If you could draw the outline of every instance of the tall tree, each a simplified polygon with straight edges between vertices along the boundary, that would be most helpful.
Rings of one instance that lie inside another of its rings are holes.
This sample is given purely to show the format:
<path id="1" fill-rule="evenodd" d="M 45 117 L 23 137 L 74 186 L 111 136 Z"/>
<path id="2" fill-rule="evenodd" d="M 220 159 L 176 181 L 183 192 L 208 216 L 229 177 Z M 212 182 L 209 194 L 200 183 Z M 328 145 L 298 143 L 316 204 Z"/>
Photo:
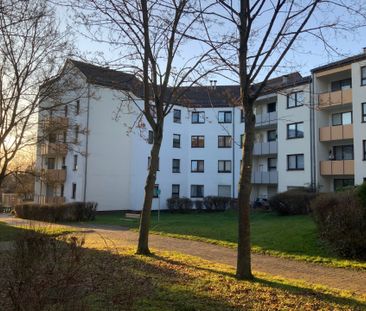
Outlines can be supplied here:
<path id="1" fill-rule="evenodd" d="M 198 1 L 178 0 L 149 1 L 145 0 L 79 0 L 77 8 L 76 17 L 88 30 L 87 36 L 98 42 L 111 44 L 115 48 L 119 48 L 121 58 L 108 63 L 112 65 L 117 65 L 139 77 L 142 82 L 143 107 L 136 105 L 150 126 L 153 132 L 153 142 L 150 157 L 150 165 L 145 185 L 145 193 L 140 224 L 137 254 L 150 254 L 148 242 L 152 203 L 160 150 L 163 138 L 164 120 L 175 104 L 191 86 L 207 75 L 214 71 L 208 68 L 210 52 L 211 48 L 191 39 L 201 30 L 201 19 L 204 11 Z"/>
<path id="2" fill-rule="evenodd" d="M 40 103 L 54 94 L 55 86 L 47 85 L 40 89 L 40 85 L 55 74 L 59 64 L 64 58 L 69 49 L 65 34 L 61 33 L 57 24 L 53 8 L 49 6 L 46 0 L 24 1 L 20 0 L 3 0 L 0 6 L 0 185 L 6 176 L 10 173 L 9 166 L 16 156 L 18 151 L 34 143 L 34 133 L 30 132 L 37 123 L 36 113 Z"/>
<path id="3" fill-rule="evenodd" d="M 216 50 L 216 61 L 223 63 L 229 71 L 235 74 L 240 83 L 240 101 L 245 114 L 245 136 L 240 176 L 238 197 L 239 211 L 237 273 L 238 279 L 252 279 L 251 261 L 250 222 L 250 198 L 252 186 L 251 182 L 253 158 L 252 154 L 254 143 L 255 124 L 254 103 L 266 86 L 268 81 L 279 68 L 286 64 L 286 57 L 290 51 L 296 51 L 302 40 L 310 39 L 314 45 L 314 39 L 318 39 L 326 51 L 337 52 L 336 45 L 329 40 L 331 33 L 338 34 L 345 31 L 350 33 L 355 29 L 365 25 L 365 1 L 350 2 L 346 1 L 308 0 L 309 1 L 284 0 L 269 1 L 261 0 L 252 1 L 246 0 L 234 1 L 228 0 L 218 0 L 216 5 L 209 13 L 227 26 L 214 33 L 213 29 L 206 26 L 206 33 L 212 47 Z M 260 83 L 254 84 L 258 79 L 262 79 Z"/>

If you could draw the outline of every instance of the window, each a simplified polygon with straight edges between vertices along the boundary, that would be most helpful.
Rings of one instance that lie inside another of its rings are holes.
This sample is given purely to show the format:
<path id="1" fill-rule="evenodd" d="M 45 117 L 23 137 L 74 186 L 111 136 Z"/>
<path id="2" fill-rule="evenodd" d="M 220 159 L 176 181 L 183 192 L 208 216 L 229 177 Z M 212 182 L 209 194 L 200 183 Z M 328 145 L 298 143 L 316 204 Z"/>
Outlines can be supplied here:
<path id="1" fill-rule="evenodd" d="M 298 92 L 295 92 L 287 95 L 287 108 L 293 108 L 301 106 L 305 105 L 304 104 L 304 92 L 302 91 Z"/>
<path id="2" fill-rule="evenodd" d="M 79 125 L 76 125 L 74 129 L 74 143 L 78 143 L 79 131 Z"/>
<path id="3" fill-rule="evenodd" d="M 244 112 L 242 109 L 240 112 L 240 122 L 243 123 L 244 123 Z"/>
<path id="4" fill-rule="evenodd" d="M 277 169 L 277 158 L 268 158 L 268 171 L 276 171 Z"/>
<path id="5" fill-rule="evenodd" d="M 287 139 L 303 138 L 304 136 L 304 127 L 303 122 L 297 122 L 299 123 L 295 123 L 289 124 L 287 126 Z"/>
<path id="6" fill-rule="evenodd" d="M 67 143 L 67 131 L 64 131 L 63 134 L 63 143 Z"/>
<path id="7" fill-rule="evenodd" d="M 180 148 L 180 141 L 181 135 L 179 134 L 173 134 L 173 148 Z"/>
<path id="8" fill-rule="evenodd" d="M 64 157 L 62 157 L 62 169 L 66 169 L 66 158 Z"/>
<path id="9" fill-rule="evenodd" d="M 204 196 L 204 185 L 191 185 L 191 197 L 194 198 L 203 198 Z"/>
<path id="10" fill-rule="evenodd" d="M 352 86 L 350 77 L 349 79 L 345 79 L 336 81 L 332 81 L 331 84 L 331 90 L 332 92 L 341 90 L 350 89 Z"/>
<path id="11" fill-rule="evenodd" d="M 68 115 L 68 107 L 66 104 L 64 107 L 64 116 L 67 117 Z"/>
<path id="12" fill-rule="evenodd" d="M 277 131 L 275 130 L 271 130 L 267 131 L 267 141 L 269 142 L 278 140 L 277 139 Z"/>
<path id="13" fill-rule="evenodd" d="M 153 194 L 153 198 L 158 198 L 160 193 L 159 186 L 160 185 L 156 184 L 154 186 Z"/>
<path id="14" fill-rule="evenodd" d="M 352 124 L 352 112 L 343 112 L 339 113 L 336 113 L 332 114 L 332 124 L 333 126 L 342 125 Z"/>
<path id="15" fill-rule="evenodd" d="M 362 118 L 361 122 L 366 123 L 366 103 L 362 103 Z"/>
<path id="16" fill-rule="evenodd" d="M 180 185 L 178 184 L 172 184 L 172 193 L 171 197 L 174 198 L 179 198 L 180 194 Z"/>
<path id="17" fill-rule="evenodd" d="M 148 160 L 148 165 L 147 169 L 149 169 L 151 164 L 151 158 L 149 155 Z M 160 157 L 158 160 L 158 164 L 157 171 L 161 170 L 160 169 Z"/>
<path id="18" fill-rule="evenodd" d="M 245 135 L 245 134 L 241 134 L 240 137 L 240 146 L 242 149 L 244 145 Z"/>
<path id="19" fill-rule="evenodd" d="M 80 100 L 76 100 L 75 111 L 75 115 L 79 115 L 80 111 Z"/>
<path id="20" fill-rule="evenodd" d="M 64 184 L 61 184 L 60 195 L 62 198 L 64 195 Z"/>
<path id="21" fill-rule="evenodd" d="M 366 161 L 366 140 L 363 140 L 363 160 Z"/>
<path id="22" fill-rule="evenodd" d="M 204 172 L 204 160 L 192 160 L 191 163 L 191 172 L 200 172 L 200 173 Z"/>
<path id="23" fill-rule="evenodd" d="M 180 159 L 173 159 L 172 162 L 172 172 L 175 173 L 180 173 Z"/>
<path id="24" fill-rule="evenodd" d="M 218 172 L 221 173 L 230 173 L 231 171 L 231 160 L 219 160 L 218 163 Z"/>
<path id="25" fill-rule="evenodd" d="M 73 166 L 73 170 L 76 171 L 77 169 L 78 155 L 74 155 Z"/>
<path id="26" fill-rule="evenodd" d="M 76 183 L 72 183 L 72 199 L 75 199 L 76 197 Z"/>
<path id="27" fill-rule="evenodd" d="M 47 161 L 47 169 L 55 169 L 56 163 L 55 158 L 48 158 Z"/>
<path id="28" fill-rule="evenodd" d="M 267 113 L 275 112 L 276 110 L 276 102 L 272 103 L 267 104 Z"/>
<path id="29" fill-rule="evenodd" d="M 154 138 L 154 136 L 153 131 L 149 130 L 148 133 L 148 144 L 153 144 Z"/>
<path id="30" fill-rule="evenodd" d="M 205 123 L 205 113 L 203 112 L 192 112 L 192 124 L 196 124 Z"/>
<path id="31" fill-rule="evenodd" d="M 181 110 L 175 109 L 173 111 L 173 122 L 176 123 L 181 123 Z"/>
<path id="32" fill-rule="evenodd" d="M 218 122 L 221 123 L 231 123 L 232 121 L 232 112 L 230 111 L 219 111 L 218 114 Z"/>
<path id="33" fill-rule="evenodd" d="M 354 158 L 353 149 L 353 145 L 343 145 L 341 146 L 334 146 L 333 149 L 333 159 L 336 160 L 353 160 Z"/>
<path id="34" fill-rule="evenodd" d="M 290 170 L 304 170 L 304 155 L 302 154 L 294 154 L 292 155 L 287 155 L 287 169 Z"/>
<path id="35" fill-rule="evenodd" d="M 204 136 L 191 136 L 191 148 L 204 148 L 204 144 L 205 140 L 204 141 Z"/>
<path id="36" fill-rule="evenodd" d="M 54 133 L 50 133 L 48 136 L 48 139 L 49 143 L 56 143 L 57 137 L 58 136 Z"/>
<path id="37" fill-rule="evenodd" d="M 361 86 L 365 86 L 366 84 L 366 66 L 362 67 L 361 68 Z"/>
<path id="38" fill-rule="evenodd" d="M 348 179 L 334 179 L 334 190 L 338 190 L 342 188 L 350 186 L 354 186 L 354 179 L 350 179 L 352 178 Z"/>
<path id="39" fill-rule="evenodd" d="M 219 134 L 218 139 L 218 147 L 221 148 L 230 148 L 231 146 L 231 136 L 220 136 Z"/>
<path id="40" fill-rule="evenodd" d="M 231 186 L 229 185 L 218 185 L 218 196 L 221 197 L 231 197 Z"/>

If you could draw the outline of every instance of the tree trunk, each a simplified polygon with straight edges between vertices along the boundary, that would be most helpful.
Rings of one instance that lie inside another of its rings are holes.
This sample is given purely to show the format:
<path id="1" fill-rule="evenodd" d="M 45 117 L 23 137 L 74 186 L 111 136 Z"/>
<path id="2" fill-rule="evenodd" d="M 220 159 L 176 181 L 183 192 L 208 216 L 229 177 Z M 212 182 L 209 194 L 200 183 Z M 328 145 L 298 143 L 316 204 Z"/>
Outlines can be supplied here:
<path id="1" fill-rule="evenodd" d="M 154 139 L 153 144 L 150 155 L 150 166 L 148 174 L 145 185 L 145 194 L 144 198 L 143 207 L 140 220 L 139 237 L 137 250 L 136 254 L 149 255 L 150 253 L 149 247 L 148 243 L 151 215 L 151 210 L 154 193 L 154 188 L 156 180 L 156 173 L 158 169 L 159 163 L 159 156 L 163 135 L 163 124 L 154 131 Z"/>
<path id="2" fill-rule="evenodd" d="M 251 184 L 253 151 L 254 141 L 255 118 L 252 105 L 247 103 L 245 106 L 245 139 L 242 154 L 242 164 L 239 184 L 238 205 L 239 209 L 238 230 L 238 243 L 237 268 L 236 277 L 239 279 L 254 279 L 251 270 L 251 252 L 250 229 L 250 198 L 252 185 Z"/>

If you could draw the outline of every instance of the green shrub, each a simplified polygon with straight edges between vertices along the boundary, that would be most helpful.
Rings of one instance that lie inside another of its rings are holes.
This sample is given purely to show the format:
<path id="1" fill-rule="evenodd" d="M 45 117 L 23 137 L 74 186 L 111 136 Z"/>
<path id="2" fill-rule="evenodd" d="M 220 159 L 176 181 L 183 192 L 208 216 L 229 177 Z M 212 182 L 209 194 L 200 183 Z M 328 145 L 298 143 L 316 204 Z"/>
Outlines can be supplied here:
<path id="1" fill-rule="evenodd" d="M 199 211 L 200 212 L 204 211 L 204 205 L 202 200 L 195 200 L 194 203 L 195 210 Z"/>
<path id="2" fill-rule="evenodd" d="M 356 190 L 361 203 L 363 206 L 364 207 L 366 208 L 366 182 L 365 182 L 356 188 L 358 189 Z"/>
<path id="3" fill-rule="evenodd" d="M 171 198 L 167 199 L 167 206 L 170 211 L 174 213 L 174 212 L 181 213 L 185 213 L 191 211 L 192 209 L 193 203 L 192 205 L 192 200 L 188 198 Z"/>
<path id="4" fill-rule="evenodd" d="M 366 259 L 366 206 L 362 205 L 361 200 L 358 196 L 356 191 L 345 191 L 343 192 L 322 194 L 312 202 L 311 206 L 314 219 L 317 225 L 320 237 L 328 243 L 338 255 L 349 258 L 353 258 Z"/>
<path id="5" fill-rule="evenodd" d="M 307 214 L 311 211 L 310 206 L 311 201 L 318 195 L 315 192 L 305 189 L 304 190 L 300 189 L 292 189 L 294 190 L 289 190 L 285 192 L 279 193 L 273 196 L 269 199 L 269 203 L 271 210 L 275 211 L 280 215 L 300 215 Z"/>
<path id="6" fill-rule="evenodd" d="M 33 203 L 25 203 L 19 204 L 15 206 L 15 213 L 16 217 L 35 220 L 45 221 L 50 222 L 71 221 L 75 221 L 94 220 L 95 218 L 97 203 L 89 202 L 71 202 L 73 203 L 59 204 L 44 204 L 44 205 Z"/>
<path id="7" fill-rule="evenodd" d="M 203 203 L 204 206 L 206 211 L 224 211 L 232 206 L 232 198 L 230 197 L 210 196 L 208 196 L 204 198 Z"/>

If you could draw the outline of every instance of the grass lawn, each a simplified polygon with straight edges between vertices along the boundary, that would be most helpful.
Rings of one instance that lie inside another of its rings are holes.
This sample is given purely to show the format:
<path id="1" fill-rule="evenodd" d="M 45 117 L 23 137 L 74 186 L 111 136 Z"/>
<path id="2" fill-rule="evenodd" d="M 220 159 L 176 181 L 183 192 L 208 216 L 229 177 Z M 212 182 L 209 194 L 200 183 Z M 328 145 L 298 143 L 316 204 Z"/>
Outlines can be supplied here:
<path id="1" fill-rule="evenodd" d="M 343 267 L 361 268 L 366 269 L 366 262 L 361 262 L 341 259 L 334 256 L 330 250 L 319 241 L 315 225 L 310 216 L 278 216 L 272 213 L 266 213 L 257 212 L 251 214 L 252 243 L 254 252 L 268 253 L 268 254 L 296 259 L 322 263 L 334 266 Z M 180 214 L 161 213 L 160 222 L 157 221 L 157 213 L 153 213 L 151 228 L 152 233 L 187 239 L 199 240 L 235 248 L 237 239 L 237 218 L 236 213 L 232 211 L 221 213 L 202 213 Z M 95 223 L 104 224 L 125 226 L 136 230 L 139 224 L 138 220 L 124 218 L 122 212 L 116 213 L 104 214 L 97 215 Z"/>
<path id="2" fill-rule="evenodd" d="M 21 229 L 15 227 L 9 226 L 6 224 L 2 222 L 0 222 L 0 241 L 7 241 L 14 240 L 14 239 L 16 236 L 21 230 Z"/>

